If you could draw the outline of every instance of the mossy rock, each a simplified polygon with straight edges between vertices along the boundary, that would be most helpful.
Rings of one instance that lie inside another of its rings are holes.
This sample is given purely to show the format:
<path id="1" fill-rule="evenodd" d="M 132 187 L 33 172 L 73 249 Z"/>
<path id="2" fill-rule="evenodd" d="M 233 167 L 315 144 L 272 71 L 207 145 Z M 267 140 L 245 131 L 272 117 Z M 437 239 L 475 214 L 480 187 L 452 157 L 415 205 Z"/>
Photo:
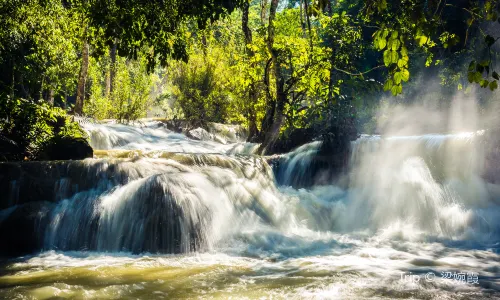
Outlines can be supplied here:
<path id="1" fill-rule="evenodd" d="M 37 156 L 37 160 L 79 160 L 93 157 L 93 150 L 86 139 L 78 137 L 60 136 L 56 136 L 46 142 Z"/>

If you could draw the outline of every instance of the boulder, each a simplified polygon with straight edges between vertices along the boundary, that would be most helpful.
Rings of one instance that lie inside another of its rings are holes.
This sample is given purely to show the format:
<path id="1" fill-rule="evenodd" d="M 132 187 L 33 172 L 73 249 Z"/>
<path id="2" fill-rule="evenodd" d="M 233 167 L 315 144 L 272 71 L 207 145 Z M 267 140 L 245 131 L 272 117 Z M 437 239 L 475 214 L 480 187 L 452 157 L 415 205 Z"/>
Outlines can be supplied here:
<path id="1" fill-rule="evenodd" d="M 298 147 L 308 143 L 312 142 L 316 135 L 314 129 L 310 128 L 297 128 L 285 134 L 280 135 L 278 139 L 265 153 L 269 155 L 287 153 Z"/>
<path id="2" fill-rule="evenodd" d="M 79 160 L 93 157 L 93 150 L 86 139 L 82 138 L 77 138 L 65 136 L 56 136 L 45 143 L 41 150 L 37 156 L 37 160 Z"/>
<path id="3" fill-rule="evenodd" d="M 213 134 L 215 135 L 211 135 L 213 136 L 213 140 L 216 142 L 220 143 L 221 144 L 227 144 L 227 142 L 223 137 Z"/>
<path id="4" fill-rule="evenodd" d="M 212 135 L 204 129 L 200 127 L 193 129 L 187 132 L 186 136 L 192 139 L 196 140 L 207 141 L 212 140 Z"/>
<path id="5" fill-rule="evenodd" d="M 0 256 L 14 257 L 32 253 L 41 249 L 45 228 L 47 224 L 47 217 L 54 204 L 47 202 L 31 202 L 22 205 L 16 206 L 0 211 L 0 239 L 2 242 L 0 245 Z"/>
<path id="6" fill-rule="evenodd" d="M 214 123 L 211 122 L 207 124 L 206 129 L 213 135 L 227 142 L 232 143 L 243 142 L 247 140 L 248 136 L 247 130 L 243 126 L 239 125 L 228 124 Z"/>

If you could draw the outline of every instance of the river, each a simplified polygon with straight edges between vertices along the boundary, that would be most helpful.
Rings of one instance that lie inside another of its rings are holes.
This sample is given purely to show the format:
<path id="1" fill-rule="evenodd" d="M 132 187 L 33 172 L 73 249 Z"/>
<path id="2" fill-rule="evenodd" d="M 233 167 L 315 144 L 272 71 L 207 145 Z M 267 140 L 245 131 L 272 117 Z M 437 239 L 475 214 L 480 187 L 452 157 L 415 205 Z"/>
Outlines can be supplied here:
<path id="1" fill-rule="evenodd" d="M 352 146 L 348 169 L 333 180 L 329 175 L 315 174 L 315 184 L 299 184 L 311 179 L 309 169 L 320 146 L 319 141 L 308 144 L 278 158 L 279 167 L 270 166 L 268 158 L 253 155 L 258 145 L 233 140 L 225 144 L 210 140 L 198 141 L 170 131 L 155 121 L 140 125 L 85 124 L 96 158 L 72 162 L 34 163 L 45 169 L 57 170 L 53 191 L 55 199 L 37 224 L 40 249 L 36 254 L 3 260 L 0 266 L 0 299 L 173 299 L 177 298 L 266 299 L 379 299 L 383 298 L 436 299 L 488 299 L 500 296 L 500 187 L 481 177 L 485 163 L 482 139 L 484 132 L 398 136 L 361 136 Z M 23 200 L 13 181 L 8 202 L 17 206 Z M 0 211 L 0 221 L 8 215 L 12 208 Z"/>

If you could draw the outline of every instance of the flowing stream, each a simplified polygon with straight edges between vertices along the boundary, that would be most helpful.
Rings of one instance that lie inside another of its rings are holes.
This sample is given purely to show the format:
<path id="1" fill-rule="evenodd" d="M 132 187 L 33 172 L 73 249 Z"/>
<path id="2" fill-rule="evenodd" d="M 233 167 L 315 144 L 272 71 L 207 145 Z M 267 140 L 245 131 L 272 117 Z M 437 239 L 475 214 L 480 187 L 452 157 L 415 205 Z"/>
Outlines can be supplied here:
<path id="1" fill-rule="evenodd" d="M 54 179 L 53 199 L 39 199 L 54 202 L 40 220 L 37 233 L 41 251 L 37 254 L 4 261 L 0 268 L 0 299 L 138 299 L 209 298 L 366 299 L 371 298 L 449 299 L 498 298 L 500 291 L 500 187 L 483 179 L 484 160 L 483 131 L 443 135 L 401 136 L 386 137 L 364 136 L 353 142 L 348 170 L 334 181 L 297 188 L 307 179 L 313 161 L 318 154 L 320 142 L 307 144 L 279 158 L 279 168 L 273 168 L 265 157 L 253 155 L 258 145 L 241 142 L 221 143 L 212 140 L 198 141 L 169 131 L 158 123 L 151 122 L 140 126 L 85 124 L 97 157 L 83 161 L 40 164 L 40 168 L 56 170 L 59 177 Z M 20 205 L 23 200 L 13 183 L 9 203 Z M 12 209 L 5 209 L 0 214 L 4 218 Z"/>

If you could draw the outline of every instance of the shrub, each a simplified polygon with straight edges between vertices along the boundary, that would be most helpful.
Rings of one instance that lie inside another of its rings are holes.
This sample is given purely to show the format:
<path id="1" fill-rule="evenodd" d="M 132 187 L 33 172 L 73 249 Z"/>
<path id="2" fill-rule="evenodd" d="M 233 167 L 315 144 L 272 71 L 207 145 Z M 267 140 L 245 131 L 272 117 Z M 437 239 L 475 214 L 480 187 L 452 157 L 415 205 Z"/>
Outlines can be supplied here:
<path id="1" fill-rule="evenodd" d="M 63 137 L 86 138 L 86 134 L 76 122 L 70 120 L 70 118 L 64 110 L 58 107 L 52 107 L 44 102 L 36 102 L 19 98 L 15 99 L 4 96 L 0 96 L 0 136 L 4 139 L 17 146 L 8 149 L 18 149 L 11 153 L 2 153 L 3 160 L 12 160 L 35 159 L 46 142 L 50 140 L 54 137 Z"/>

